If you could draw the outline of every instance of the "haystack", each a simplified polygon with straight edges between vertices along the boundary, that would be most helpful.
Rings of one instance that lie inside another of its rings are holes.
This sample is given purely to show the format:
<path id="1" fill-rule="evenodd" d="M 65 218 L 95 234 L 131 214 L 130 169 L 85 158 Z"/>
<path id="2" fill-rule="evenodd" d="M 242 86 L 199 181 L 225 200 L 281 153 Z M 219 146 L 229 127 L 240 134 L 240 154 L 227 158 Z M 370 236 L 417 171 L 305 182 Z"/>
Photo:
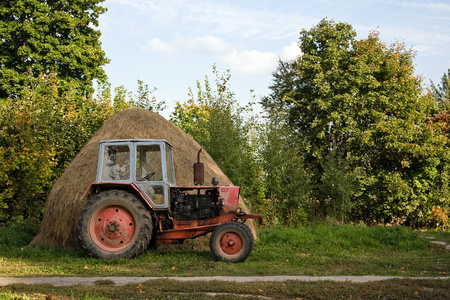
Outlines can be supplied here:
<path id="1" fill-rule="evenodd" d="M 67 168 L 63 174 L 55 184 L 48 197 L 46 204 L 41 228 L 37 236 L 32 240 L 31 247 L 40 245 L 48 247 L 79 248 L 79 243 L 77 238 L 76 229 L 79 215 L 86 203 L 82 198 L 85 191 L 95 179 L 97 166 L 99 145 L 100 140 L 123 139 L 165 139 L 173 145 L 173 154 L 177 186 L 193 186 L 193 164 L 197 158 L 197 153 L 201 146 L 194 140 L 178 127 L 168 121 L 158 114 L 144 109 L 128 109 L 111 116 L 88 142 Z M 207 153 L 203 151 L 201 157 L 205 172 L 205 183 L 210 183 L 213 177 L 218 177 L 220 185 L 232 185 L 228 177 L 224 174 Z M 206 242 L 201 240 L 193 244 L 200 248 L 205 248 Z M 248 210 L 240 198 L 240 206 L 244 211 Z M 248 222 L 253 232 L 255 233 L 254 222 Z"/>

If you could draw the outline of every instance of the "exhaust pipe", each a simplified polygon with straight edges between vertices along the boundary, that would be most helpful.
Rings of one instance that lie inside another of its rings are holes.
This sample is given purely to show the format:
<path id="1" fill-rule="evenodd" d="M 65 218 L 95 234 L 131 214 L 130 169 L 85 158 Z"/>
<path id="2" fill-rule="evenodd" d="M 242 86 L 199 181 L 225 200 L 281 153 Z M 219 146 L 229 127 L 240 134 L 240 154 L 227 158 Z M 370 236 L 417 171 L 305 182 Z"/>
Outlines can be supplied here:
<path id="1" fill-rule="evenodd" d="M 200 154 L 202 150 L 202 148 L 199 149 L 197 156 L 197 161 L 198 162 L 194 163 L 193 169 L 194 167 L 194 185 L 203 185 L 204 181 L 204 164 L 200 162 Z"/>

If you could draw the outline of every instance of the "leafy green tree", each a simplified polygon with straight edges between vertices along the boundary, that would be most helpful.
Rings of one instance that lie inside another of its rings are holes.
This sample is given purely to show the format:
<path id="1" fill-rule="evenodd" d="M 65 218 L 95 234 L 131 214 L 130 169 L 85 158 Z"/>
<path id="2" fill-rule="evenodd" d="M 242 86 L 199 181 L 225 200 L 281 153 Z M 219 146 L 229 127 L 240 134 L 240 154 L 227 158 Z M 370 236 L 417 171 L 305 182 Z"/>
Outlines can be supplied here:
<path id="1" fill-rule="evenodd" d="M 72 88 L 76 93 L 84 95 L 92 91 L 92 80 L 96 78 L 102 80 L 106 79 L 106 75 L 101 67 L 108 62 L 99 40 L 100 32 L 94 28 L 98 25 L 98 16 L 106 11 L 97 4 L 105 0 L 76 0 L 72 1 L 54 0 L 3 0 L 0 10 L 0 98 L 19 95 L 30 70 L 34 77 L 52 72 L 58 75 L 60 92 L 64 92 Z"/>
<path id="2" fill-rule="evenodd" d="M 414 52 L 406 49 L 403 44 L 397 43 L 388 46 L 381 42 L 377 32 L 372 32 L 367 39 L 355 40 L 356 33 L 349 24 L 324 20 L 310 30 L 302 30 L 300 38 L 301 57 L 295 61 L 279 63 L 271 93 L 263 102 L 264 107 L 276 106 L 289 110 L 289 124 L 301 149 L 307 165 L 313 173 L 313 194 L 321 203 L 322 208 L 340 203 L 342 208 L 352 209 L 353 217 L 365 220 L 372 219 L 383 222 L 405 222 L 415 225 L 423 224 L 434 206 L 442 203 L 448 206 L 447 175 L 445 167 L 448 157 L 445 149 L 446 139 L 437 127 L 427 122 L 436 105 L 431 96 L 422 94 L 421 78 L 415 76 L 413 66 Z M 340 176 L 332 176 L 333 169 Z M 342 178 L 347 178 L 348 182 L 340 182 Z"/>
<path id="3" fill-rule="evenodd" d="M 450 138 L 450 111 L 448 110 L 443 110 L 436 114 L 435 114 L 433 119 L 432 121 L 433 123 L 437 123 L 441 128 L 444 133 Z"/>
<path id="4" fill-rule="evenodd" d="M 355 172 L 351 169 L 347 160 L 341 157 L 332 151 L 324 160 L 323 165 L 323 170 L 318 189 L 322 195 L 328 197 L 321 204 L 324 206 L 319 209 L 327 214 L 327 215 L 337 219 L 342 223 L 349 220 L 349 213 L 353 207 L 352 197 L 355 190 L 355 182 L 356 176 Z"/>
<path id="5" fill-rule="evenodd" d="M 265 201 L 258 206 L 258 211 L 264 218 L 266 225 L 279 224 L 294 227 L 305 224 L 307 220 L 309 209 L 311 205 L 309 202 L 311 186 L 310 185 L 310 173 L 306 168 L 298 146 L 292 138 L 292 134 L 287 127 L 286 116 L 286 112 L 274 109 L 269 112 L 265 121 L 260 127 L 260 148 L 261 164 L 263 171 L 263 178 L 265 194 Z"/>
<path id="6" fill-rule="evenodd" d="M 140 80 L 138 80 L 138 85 L 137 94 L 134 101 L 134 106 L 157 112 L 163 111 L 166 108 L 165 101 L 161 101 L 157 99 L 156 98 L 156 97 L 151 95 L 156 91 L 156 87 L 151 90 L 151 92 L 147 84 Z"/>
<path id="7" fill-rule="evenodd" d="M 215 78 L 216 89 L 212 90 L 208 77 L 205 78 L 204 87 L 198 80 L 196 95 L 190 88 L 188 101 L 182 103 L 178 102 L 171 116 L 171 121 L 192 137 L 205 149 L 234 184 L 241 186 L 242 195 L 255 203 L 263 197 L 260 170 L 255 161 L 255 149 L 251 142 L 252 122 L 247 122 L 244 114 L 249 112 L 249 108 L 240 107 L 234 95 L 230 90 L 228 84 L 230 77 L 229 72 L 219 75 L 214 65 L 213 72 Z"/>
<path id="8" fill-rule="evenodd" d="M 106 82 L 100 85 L 97 99 L 90 96 L 82 97 L 69 90 L 61 95 L 58 89 L 58 78 L 53 71 L 48 76 L 42 75 L 35 79 L 31 73 L 26 79 L 21 95 L 13 100 L 9 99 L 0 99 L 0 113 L 2 117 L 0 121 L 0 222 L 13 222 L 28 218 L 37 220 L 41 217 L 46 197 L 53 184 L 88 140 L 109 117 L 119 110 L 135 106 L 133 100 L 114 99 L 123 102 L 123 106 L 115 106 L 112 98 L 110 85 Z M 121 88 L 122 94 L 131 94 Z"/>
<path id="9" fill-rule="evenodd" d="M 440 84 L 437 86 L 432 82 L 431 88 L 434 96 L 437 100 L 441 110 L 450 110 L 450 69 L 448 69 L 446 73 L 442 76 Z"/>
<path id="10" fill-rule="evenodd" d="M 56 148 L 52 145 L 53 126 L 51 116 L 55 115 L 52 110 L 59 110 L 54 78 L 43 78 L 33 80 L 24 91 L 22 97 L 16 100 L 16 105 L 11 106 L 6 98 L 0 100 L 0 112 L 2 116 L 0 123 L 0 221 L 18 221 L 24 218 L 39 217 L 42 212 L 44 201 L 42 196 L 47 190 L 52 179 L 52 172 L 55 165 Z M 41 85 L 39 80 L 46 83 Z"/>
<path id="11" fill-rule="evenodd" d="M 114 88 L 114 95 L 112 98 L 111 91 L 111 85 L 107 82 L 99 82 L 99 86 L 102 90 L 100 92 L 99 99 L 102 99 L 108 103 L 112 101 L 112 105 L 113 105 L 116 111 L 118 111 L 132 107 L 141 108 L 153 111 L 158 113 L 162 111 L 166 108 L 165 101 L 163 100 L 158 100 L 155 96 L 151 96 L 157 88 L 155 88 L 150 92 L 148 85 L 142 81 L 138 79 L 138 86 L 136 94 L 126 89 L 125 86 L 121 85 Z"/>

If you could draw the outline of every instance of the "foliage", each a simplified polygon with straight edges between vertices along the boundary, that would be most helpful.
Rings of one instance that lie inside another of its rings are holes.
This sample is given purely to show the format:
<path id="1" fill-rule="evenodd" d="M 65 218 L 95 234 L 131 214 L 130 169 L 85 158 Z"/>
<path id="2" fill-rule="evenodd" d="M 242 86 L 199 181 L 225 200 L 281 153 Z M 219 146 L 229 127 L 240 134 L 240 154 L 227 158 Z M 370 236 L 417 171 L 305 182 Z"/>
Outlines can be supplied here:
<path id="1" fill-rule="evenodd" d="M 442 129 L 443 132 L 447 137 L 448 140 L 450 137 L 450 92 L 449 88 L 450 78 L 450 69 L 442 76 L 441 82 L 437 87 L 432 82 L 432 89 L 433 95 L 436 99 L 438 104 L 439 112 L 433 116 L 432 122 Z M 429 218 L 429 222 L 432 227 L 437 228 L 445 228 L 448 224 L 448 214 L 450 211 L 450 209 L 447 205 L 445 210 L 439 205 L 433 208 Z M 447 151 L 449 151 L 449 145 L 447 141 Z M 447 168 L 449 166 L 444 166 Z"/>
<path id="2" fill-rule="evenodd" d="M 342 217 L 350 211 L 355 219 L 405 223 L 416 225 L 425 225 L 433 207 L 439 205 L 445 209 L 449 208 L 448 174 L 446 165 L 449 157 L 446 148 L 447 139 L 436 124 L 427 121 L 435 108 L 434 98 L 422 93 L 421 79 L 415 75 L 413 66 L 414 52 L 406 49 L 402 43 L 395 43 L 389 46 L 382 43 L 377 32 L 370 33 L 367 39 L 355 40 L 356 33 L 349 24 L 324 20 L 310 30 L 303 30 L 300 37 L 301 57 L 291 62 L 280 62 L 271 87 L 272 93 L 261 102 L 267 110 L 275 108 L 287 110 L 290 129 L 304 156 L 306 166 L 314 174 L 312 196 L 318 199 L 322 212 L 340 202 L 337 214 Z"/>
<path id="3" fill-rule="evenodd" d="M 156 88 L 154 88 L 150 92 L 148 85 L 143 82 L 144 81 L 138 80 L 138 87 L 133 106 L 149 110 L 156 112 L 160 112 L 167 108 L 164 101 L 157 100 L 155 96 L 151 96 L 156 90 Z"/>
<path id="4" fill-rule="evenodd" d="M 437 87 L 432 81 L 431 87 L 433 95 L 436 99 L 437 99 L 440 110 L 450 110 L 450 69 L 448 69 L 446 73 L 442 76 L 440 84 L 439 83 Z"/>
<path id="5" fill-rule="evenodd" d="M 213 90 L 207 77 L 205 78 L 204 87 L 197 80 L 197 95 L 190 88 L 189 95 L 189 100 L 183 103 L 177 102 L 175 109 L 171 116 L 171 121 L 197 141 L 208 153 L 233 183 L 240 186 L 242 195 L 253 203 L 257 203 L 262 196 L 261 170 L 256 163 L 254 146 L 251 142 L 253 124 L 251 119 L 245 119 L 245 114 L 251 113 L 251 107 L 240 107 L 234 95 L 229 89 L 228 83 L 231 75 L 227 72 L 220 76 L 214 65 L 213 70 L 215 77 L 216 90 Z"/>
<path id="6" fill-rule="evenodd" d="M 9 247 L 23 247 L 27 246 L 38 232 L 39 227 L 35 223 L 30 220 L 26 220 L 9 226 L 3 226 L 5 227 L 0 226 L 0 244 Z"/>
<path id="7" fill-rule="evenodd" d="M 33 81 L 29 88 L 25 90 L 23 97 L 17 100 L 15 105 L 11 107 L 9 101 L 2 99 L 0 110 L 2 117 L 0 127 L 0 161 L 1 165 L 0 172 L 0 220 L 19 219 L 26 217 L 37 217 L 42 213 L 43 203 L 43 195 L 48 188 L 52 178 L 52 170 L 55 166 L 56 149 L 52 144 L 53 110 L 63 109 L 57 102 L 56 89 L 54 85 L 54 78 L 39 78 L 44 81 L 44 85 L 35 85 Z"/>
<path id="8" fill-rule="evenodd" d="M 25 83 L 20 97 L 13 99 L 0 99 L 0 113 L 2 117 L 0 121 L 0 222 L 17 222 L 27 218 L 37 219 L 41 217 L 46 197 L 54 182 L 58 179 L 72 159 L 76 156 L 83 146 L 104 122 L 108 118 L 119 110 L 137 106 L 133 97 L 127 98 L 128 92 L 122 87 L 116 88 L 114 99 L 112 99 L 110 86 L 107 82 L 100 84 L 97 98 L 80 96 L 70 89 L 63 94 L 59 94 L 58 79 L 54 72 L 48 75 L 35 78 L 30 73 Z M 147 102 L 149 94 L 145 92 L 146 85 L 139 81 L 138 86 L 142 88 L 141 103 L 161 105 L 156 99 Z"/>
<path id="9" fill-rule="evenodd" d="M 261 165 L 263 172 L 263 180 L 265 187 L 265 203 L 259 206 L 257 212 L 263 216 L 266 225 L 273 225 L 280 224 L 288 226 L 295 227 L 306 223 L 307 219 L 308 201 L 310 190 L 310 175 L 304 166 L 303 157 L 298 155 L 300 150 L 293 142 L 289 131 L 286 127 L 286 113 L 282 111 L 272 111 L 267 114 L 265 122 L 260 128 L 259 133 L 259 141 L 260 145 L 259 150 L 261 154 Z"/>
<path id="10" fill-rule="evenodd" d="M 0 70 L 0 98 L 17 97 L 21 92 L 21 88 L 27 79 L 29 70 L 33 71 L 33 77 L 54 72 L 58 74 L 59 92 L 64 93 L 70 89 L 80 95 L 92 92 L 92 80 L 97 79 L 105 80 L 106 76 L 101 66 L 108 62 L 99 40 L 100 32 L 94 28 L 98 25 L 98 16 L 107 10 L 97 5 L 104 0 L 81 0 L 73 1 L 51 0 L 5 0 L 0 7 Z"/>
<path id="11" fill-rule="evenodd" d="M 322 204 L 324 206 L 318 208 L 318 211 L 323 211 L 328 215 L 338 219 L 343 223 L 349 219 L 349 213 L 354 205 L 351 200 L 355 189 L 354 182 L 356 178 L 356 174 L 351 169 L 347 160 L 339 156 L 335 151 L 333 151 L 324 158 L 322 177 L 320 179 L 320 183 L 318 186 L 318 190 L 322 195 L 326 195 L 327 197 L 321 204 L 320 200 L 318 205 Z"/>
<path id="12" fill-rule="evenodd" d="M 93 89 L 92 80 L 97 79 L 105 82 L 106 76 L 101 66 L 109 62 L 100 46 L 100 32 L 94 28 L 98 25 L 98 17 L 106 10 L 98 5 L 103 0 L 79 0 L 75 1 L 45 0 L 20 0 L 16 1 L 3 1 L 0 10 L 0 109 L 2 117 L 0 123 L 0 221 L 14 222 L 26 218 L 37 218 L 41 216 L 45 197 L 55 179 L 59 176 L 84 143 L 100 125 L 114 110 L 110 104 L 98 103 L 91 96 Z"/>
<path id="13" fill-rule="evenodd" d="M 433 208 L 430 216 L 430 220 L 434 228 L 445 228 L 448 226 L 449 222 L 448 214 L 439 206 L 438 206 L 434 208 Z"/>
<path id="14" fill-rule="evenodd" d="M 435 114 L 433 119 L 432 120 L 433 123 L 437 123 L 438 125 L 447 136 L 448 138 L 450 135 L 450 110 L 443 110 L 436 114 Z"/>

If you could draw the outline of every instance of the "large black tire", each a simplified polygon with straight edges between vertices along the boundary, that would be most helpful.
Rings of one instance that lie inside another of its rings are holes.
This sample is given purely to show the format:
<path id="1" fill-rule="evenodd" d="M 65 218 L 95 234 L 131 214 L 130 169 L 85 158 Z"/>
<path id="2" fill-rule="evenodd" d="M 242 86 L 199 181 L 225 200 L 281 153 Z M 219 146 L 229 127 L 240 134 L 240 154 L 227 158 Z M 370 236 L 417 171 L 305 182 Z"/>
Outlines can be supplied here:
<path id="1" fill-rule="evenodd" d="M 151 240 L 153 232 L 153 220 L 150 212 L 135 195 L 121 190 L 111 190 L 102 192 L 91 199 L 85 206 L 80 215 L 78 225 L 78 235 L 81 245 L 91 256 L 104 259 L 127 258 L 133 258 L 143 253 L 147 248 Z"/>
<path id="2" fill-rule="evenodd" d="M 219 261 L 238 263 L 245 261 L 251 253 L 254 246 L 254 237 L 249 227 L 241 223 L 233 222 L 228 222 L 222 224 L 215 228 L 210 237 L 210 249 L 214 258 Z"/>
<path id="3" fill-rule="evenodd" d="M 157 240 L 158 228 L 157 219 L 156 215 L 152 218 L 153 222 L 153 230 L 150 242 L 148 245 L 147 251 L 148 250 L 156 250 L 158 245 L 157 244 Z"/>

